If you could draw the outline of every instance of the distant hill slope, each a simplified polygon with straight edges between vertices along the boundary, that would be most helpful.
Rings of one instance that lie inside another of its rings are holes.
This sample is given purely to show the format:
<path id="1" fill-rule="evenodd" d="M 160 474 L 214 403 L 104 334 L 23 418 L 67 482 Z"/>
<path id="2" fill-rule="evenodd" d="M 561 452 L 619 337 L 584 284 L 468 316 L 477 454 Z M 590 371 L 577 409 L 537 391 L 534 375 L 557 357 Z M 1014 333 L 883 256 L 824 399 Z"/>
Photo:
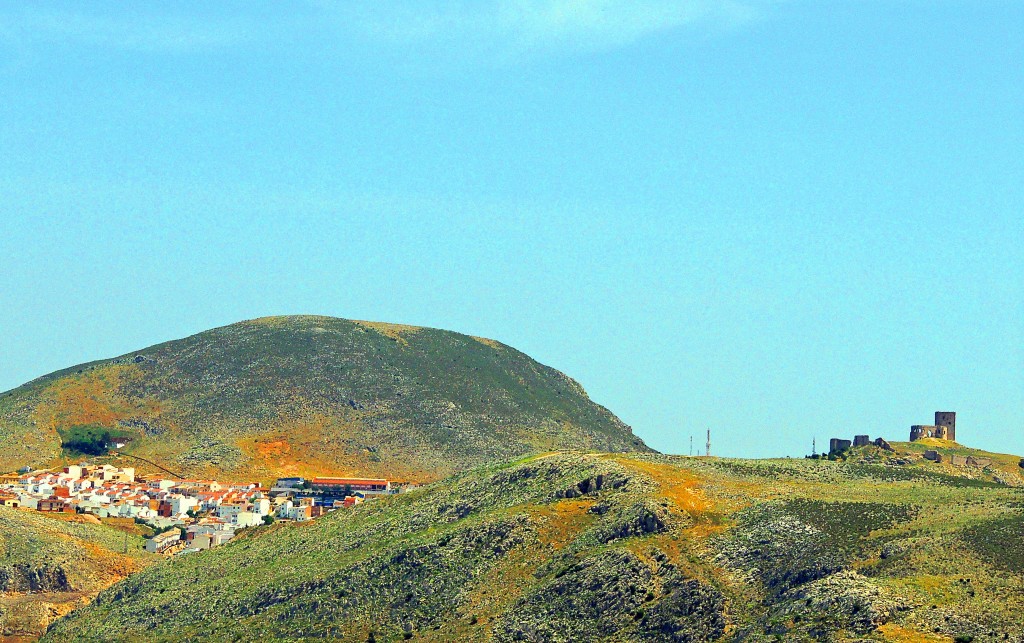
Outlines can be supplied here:
<path id="1" fill-rule="evenodd" d="M 264 318 L 229 325 L 111 359 L 65 369 L 0 395 L 0 470 L 52 462 L 62 457 L 60 435 L 75 427 L 97 427 L 134 438 L 124 452 L 151 460 L 184 475 L 230 475 L 256 479 L 329 472 L 376 475 L 416 480 L 435 479 L 470 466 L 529 453 L 557 449 L 616 451 L 649 450 L 613 413 L 591 401 L 576 381 L 501 343 L 442 330 L 310 316 Z"/>
<path id="2" fill-rule="evenodd" d="M 885 450 L 872 445 L 851 448 L 844 456 L 847 461 L 868 464 L 881 464 L 909 472 L 919 470 L 971 479 L 990 481 L 1011 486 L 1024 487 L 1024 470 L 1019 456 L 984 451 L 943 439 L 926 438 L 917 441 L 889 443 L 892 450 Z M 935 462 L 923 457 L 926 451 L 934 451 L 942 458 L 941 462 Z M 975 458 L 971 464 L 954 464 L 954 456 Z"/>
<path id="3" fill-rule="evenodd" d="M 0 507 L 0 640 L 27 640 L 40 636 L 48 624 L 57 617 L 88 602 L 99 591 L 137 571 L 158 558 L 141 552 L 142 538 L 138 533 L 128 534 L 89 517 L 58 514 L 43 514 L 32 511 Z"/>
<path id="4" fill-rule="evenodd" d="M 557 454 L 479 468 L 417 490 L 332 513 L 310 524 L 261 527 L 219 548 L 159 563 L 107 590 L 90 605 L 53 624 L 45 641 L 305 640 L 378 641 L 602 641 L 613 642 L 786 641 L 1024 641 L 1024 540 L 1020 490 L 990 481 L 910 467 L 815 460 L 721 460 L 637 454 Z"/>

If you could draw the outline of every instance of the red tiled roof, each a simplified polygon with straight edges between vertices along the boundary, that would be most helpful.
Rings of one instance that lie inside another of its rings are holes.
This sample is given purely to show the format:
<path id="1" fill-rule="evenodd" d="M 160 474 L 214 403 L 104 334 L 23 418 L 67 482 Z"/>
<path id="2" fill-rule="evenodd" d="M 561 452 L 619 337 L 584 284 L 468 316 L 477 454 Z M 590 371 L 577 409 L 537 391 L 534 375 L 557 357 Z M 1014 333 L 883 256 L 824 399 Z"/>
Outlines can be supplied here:
<path id="1" fill-rule="evenodd" d="M 338 485 L 355 485 L 359 484 L 382 485 L 387 485 L 388 481 L 384 479 L 342 478 L 326 477 L 317 477 L 312 479 L 311 484 Z"/>

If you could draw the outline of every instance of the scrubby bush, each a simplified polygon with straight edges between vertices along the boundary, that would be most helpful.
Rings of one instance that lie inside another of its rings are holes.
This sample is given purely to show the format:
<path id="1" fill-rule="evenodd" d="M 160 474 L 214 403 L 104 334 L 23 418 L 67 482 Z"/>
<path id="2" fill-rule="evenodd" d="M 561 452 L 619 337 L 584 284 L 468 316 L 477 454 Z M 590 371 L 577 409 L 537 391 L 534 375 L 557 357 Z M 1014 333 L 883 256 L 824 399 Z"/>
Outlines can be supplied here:
<path id="1" fill-rule="evenodd" d="M 78 452 L 87 455 L 97 456 L 106 454 L 115 440 L 123 436 L 112 434 L 109 430 L 97 425 L 79 425 L 61 432 L 62 448 Z"/>

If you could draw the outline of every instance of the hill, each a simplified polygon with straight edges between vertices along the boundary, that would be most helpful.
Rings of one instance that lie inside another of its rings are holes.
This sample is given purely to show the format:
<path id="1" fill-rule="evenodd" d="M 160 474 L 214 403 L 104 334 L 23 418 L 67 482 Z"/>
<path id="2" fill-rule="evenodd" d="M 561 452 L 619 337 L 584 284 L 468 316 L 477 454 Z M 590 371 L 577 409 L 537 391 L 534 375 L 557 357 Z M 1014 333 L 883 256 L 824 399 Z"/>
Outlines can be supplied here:
<path id="1" fill-rule="evenodd" d="M 592 402 L 576 381 L 499 342 L 433 329 L 321 317 L 269 317 L 234 324 L 117 357 L 70 368 L 40 378 L 0 396 L 0 470 L 82 458 L 80 452 L 60 448 L 74 436 L 96 436 L 105 432 L 132 439 L 123 452 L 161 465 L 184 476 L 219 476 L 266 480 L 277 476 L 332 473 L 382 475 L 395 479 L 430 480 L 487 462 L 555 449 L 616 451 L 649 449 L 612 412 Z M 145 461 L 126 459 L 124 464 L 151 469 Z"/>
<path id="2" fill-rule="evenodd" d="M 1010 486 L 1024 486 L 1024 480 L 1020 457 L 1011 455 L 989 452 L 942 439 L 927 438 L 911 442 L 891 442 L 889 450 L 873 445 L 851 448 L 840 456 L 846 462 L 886 466 L 901 471 L 903 475 L 912 476 L 919 472 L 951 476 L 966 479 L 993 482 Z M 936 461 L 923 457 L 927 451 L 934 451 L 941 459 Z M 972 458 L 969 464 L 960 462 L 957 458 L 963 459 Z"/>
<path id="3" fill-rule="evenodd" d="M 279 524 L 260 528 L 219 548 L 159 563 L 106 590 L 91 604 L 54 623 L 44 640 L 289 640 L 326 637 L 347 641 L 866 641 L 1024 641 L 1024 518 L 1019 488 L 916 467 L 818 460 L 731 460 L 635 454 L 558 454 L 477 468 L 423 488 L 330 514 L 311 524 Z"/>
<path id="4" fill-rule="evenodd" d="M 0 507 L 0 640 L 34 639 L 39 636 L 53 619 L 88 602 L 96 593 L 156 560 L 141 551 L 142 541 L 140 534 L 118 530 L 89 516 L 50 514 Z"/>

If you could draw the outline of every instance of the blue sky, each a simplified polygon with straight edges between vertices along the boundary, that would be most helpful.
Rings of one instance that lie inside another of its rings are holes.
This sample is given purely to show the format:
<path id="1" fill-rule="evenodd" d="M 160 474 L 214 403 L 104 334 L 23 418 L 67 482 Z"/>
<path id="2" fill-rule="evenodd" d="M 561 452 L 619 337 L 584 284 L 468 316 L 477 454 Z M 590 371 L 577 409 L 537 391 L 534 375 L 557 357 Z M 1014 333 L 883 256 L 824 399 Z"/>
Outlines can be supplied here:
<path id="1" fill-rule="evenodd" d="M 73 363 L 111 356 L 249 317 L 307 313 L 435 326 L 500 339 L 571 375 L 659 450 L 683 453 L 711 427 L 716 454 L 741 456 L 802 455 L 817 440 L 863 432 L 898 439 L 937 410 L 959 411 L 958 438 L 973 446 L 1024 454 L 1024 2 L 521 1 L 354 3 L 116 5 L 0 2 L 0 390 Z"/>

